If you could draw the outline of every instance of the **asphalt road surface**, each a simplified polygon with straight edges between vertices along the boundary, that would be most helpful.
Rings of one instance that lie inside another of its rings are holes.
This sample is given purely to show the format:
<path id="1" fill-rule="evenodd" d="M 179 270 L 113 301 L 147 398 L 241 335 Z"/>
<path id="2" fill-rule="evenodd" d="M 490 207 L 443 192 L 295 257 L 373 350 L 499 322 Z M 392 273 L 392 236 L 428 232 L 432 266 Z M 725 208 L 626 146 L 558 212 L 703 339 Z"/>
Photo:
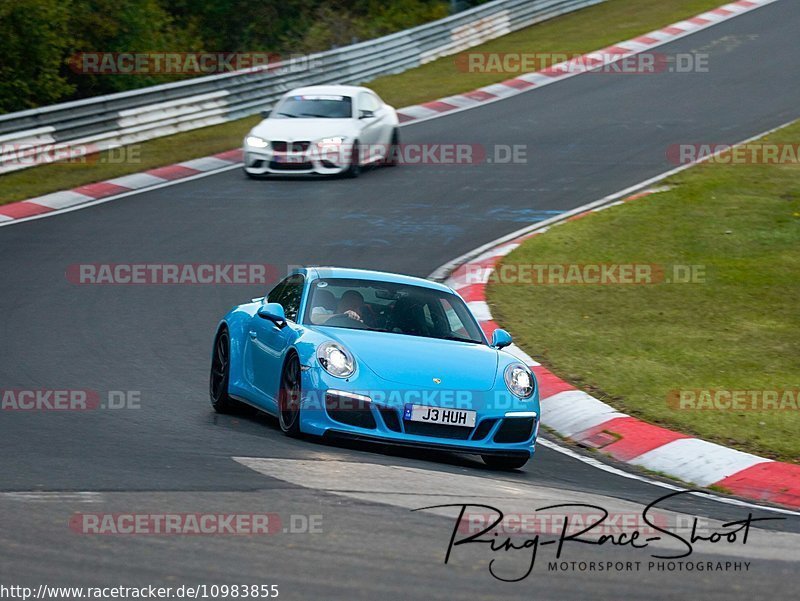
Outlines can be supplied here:
<path id="1" fill-rule="evenodd" d="M 796 598 L 800 527 L 798 518 L 755 509 L 754 516 L 787 518 L 754 525 L 747 544 L 699 544 L 689 561 L 749 561 L 748 571 L 647 571 L 651 550 L 572 543 L 562 558 L 571 561 L 642 561 L 642 571 L 548 570 L 554 547 L 542 547 L 531 577 L 512 584 L 491 577 L 488 562 L 507 577 L 524 571 L 527 555 L 494 554 L 482 544 L 456 548 L 447 566 L 443 562 L 454 519 L 453 510 L 409 511 L 433 504 L 483 503 L 519 514 L 552 503 L 585 502 L 631 516 L 670 490 L 604 471 L 542 445 L 523 471 L 499 474 L 468 457 L 287 439 L 266 415 L 216 416 L 209 407 L 207 387 L 210 347 L 216 321 L 233 305 L 266 292 L 254 286 L 101 286 L 70 284 L 64 274 L 69 265 L 84 263 L 271 263 L 283 272 L 291 264 L 329 264 L 380 269 L 425 276 L 446 261 L 506 233 L 610 194 L 670 169 L 665 150 L 673 143 L 734 143 L 800 116 L 800 2 L 783 0 L 659 48 L 661 53 L 709 53 L 709 72 L 642 75 L 586 74 L 493 104 L 402 128 L 403 142 L 527 146 L 527 164 L 430 165 L 368 170 L 357 180 L 300 179 L 256 182 L 235 170 L 147 192 L 91 208 L 0 229 L 1 387 L 137 391 L 141 408 L 79 412 L 0 412 L 0 582 L 28 585 L 278 584 L 283 599 L 473 599 L 762 598 Z M 276 512 L 285 526 L 296 516 L 321 516 L 321 533 L 280 532 L 272 536 L 95 536 L 76 533 L 68 525 L 76 512 L 265 512 Z M 665 509 L 702 518 L 709 528 L 746 517 L 750 509 L 696 497 L 679 497 L 663 504 Z"/>

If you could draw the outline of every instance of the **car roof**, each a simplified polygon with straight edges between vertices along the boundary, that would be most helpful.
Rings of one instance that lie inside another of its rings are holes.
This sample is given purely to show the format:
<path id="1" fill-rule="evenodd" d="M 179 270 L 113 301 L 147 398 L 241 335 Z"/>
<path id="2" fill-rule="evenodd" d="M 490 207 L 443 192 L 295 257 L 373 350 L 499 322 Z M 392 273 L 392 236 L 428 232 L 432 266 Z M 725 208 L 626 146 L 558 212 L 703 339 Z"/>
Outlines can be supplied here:
<path id="1" fill-rule="evenodd" d="M 450 293 L 454 292 L 450 288 L 442 284 L 426 279 L 394 273 L 360 269 L 325 266 L 323 267 L 310 267 L 296 270 L 300 273 L 305 273 L 310 280 L 336 278 L 364 280 L 368 280 L 418 286 Z"/>
<path id="2" fill-rule="evenodd" d="M 342 95 L 351 96 L 364 91 L 371 91 L 364 87 L 359 86 L 332 84 L 330 85 L 319 85 L 307 86 L 294 89 L 287 93 L 287 95 L 320 94 Z"/>

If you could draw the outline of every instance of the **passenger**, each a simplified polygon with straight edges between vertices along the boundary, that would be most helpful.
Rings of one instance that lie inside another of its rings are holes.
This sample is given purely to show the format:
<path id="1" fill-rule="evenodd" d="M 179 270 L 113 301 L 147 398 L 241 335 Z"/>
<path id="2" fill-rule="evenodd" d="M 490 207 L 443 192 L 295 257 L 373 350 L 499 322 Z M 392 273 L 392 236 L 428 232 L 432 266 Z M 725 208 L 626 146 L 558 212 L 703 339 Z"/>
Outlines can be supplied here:
<path id="1" fill-rule="evenodd" d="M 311 323 L 318 325 L 324 324 L 330 317 L 334 315 L 337 304 L 335 295 L 330 290 L 317 289 L 314 295 L 314 299 L 311 314 Z"/>

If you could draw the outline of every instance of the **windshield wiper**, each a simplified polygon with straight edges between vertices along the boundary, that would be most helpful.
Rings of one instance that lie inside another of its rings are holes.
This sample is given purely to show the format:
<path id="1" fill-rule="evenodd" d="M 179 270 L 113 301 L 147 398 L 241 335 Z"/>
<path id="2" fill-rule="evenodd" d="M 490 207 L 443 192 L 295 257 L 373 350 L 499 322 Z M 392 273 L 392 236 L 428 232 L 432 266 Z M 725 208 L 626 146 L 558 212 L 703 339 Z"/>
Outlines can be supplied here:
<path id="1" fill-rule="evenodd" d="M 296 115 L 283 112 L 279 112 L 276 114 L 292 118 L 297 118 L 298 116 Z"/>

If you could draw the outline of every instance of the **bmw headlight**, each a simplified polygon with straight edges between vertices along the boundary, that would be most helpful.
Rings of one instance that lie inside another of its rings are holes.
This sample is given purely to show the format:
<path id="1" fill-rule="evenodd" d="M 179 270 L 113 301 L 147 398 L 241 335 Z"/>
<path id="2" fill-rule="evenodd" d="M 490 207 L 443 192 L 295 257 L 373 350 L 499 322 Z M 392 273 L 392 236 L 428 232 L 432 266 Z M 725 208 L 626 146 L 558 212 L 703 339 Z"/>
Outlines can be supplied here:
<path id="1" fill-rule="evenodd" d="M 516 396 L 523 399 L 529 398 L 534 393 L 534 379 L 527 367 L 520 363 L 513 363 L 506 367 L 504 374 L 505 383 L 510 392 Z"/>
<path id="2" fill-rule="evenodd" d="M 354 374 L 355 368 L 355 361 L 352 355 L 342 346 L 334 342 L 326 342 L 317 347 L 317 358 L 321 366 L 331 375 L 340 378 L 346 378 Z"/>
<path id="3" fill-rule="evenodd" d="M 258 148 L 266 148 L 270 142 L 259 137 L 250 135 L 246 137 L 245 141 L 246 145 L 251 147 Z"/>

